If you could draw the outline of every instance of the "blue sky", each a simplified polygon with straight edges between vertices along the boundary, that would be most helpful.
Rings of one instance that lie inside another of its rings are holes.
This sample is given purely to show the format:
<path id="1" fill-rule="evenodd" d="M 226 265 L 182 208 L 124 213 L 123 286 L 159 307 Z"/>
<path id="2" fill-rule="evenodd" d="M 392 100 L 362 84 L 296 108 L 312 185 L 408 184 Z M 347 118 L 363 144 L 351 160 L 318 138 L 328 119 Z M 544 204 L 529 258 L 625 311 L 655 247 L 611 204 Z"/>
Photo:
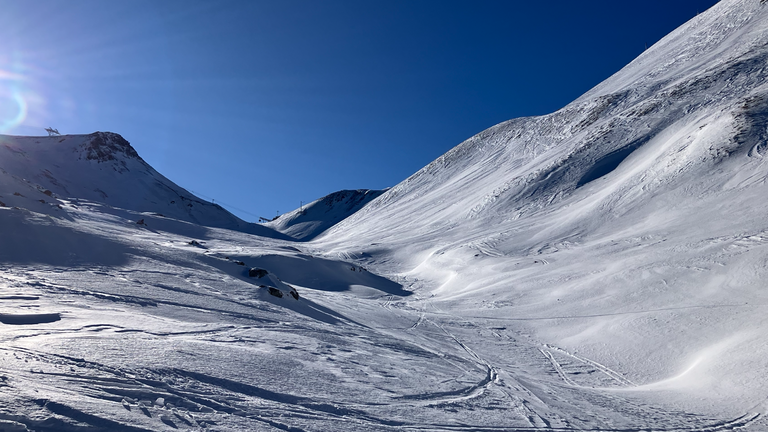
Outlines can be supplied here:
<path id="1" fill-rule="evenodd" d="M 620 69 L 661 37 L 717 2 L 710 0 L 648 0 L 643 2 L 358 0 L 202 1 L 41 1 L 0 0 L 0 133 L 40 136 L 47 125 L 66 133 L 117 132 L 129 140 L 145 160 L 167 177 L 204 198 L 214 199 L 248 221 L 283 213 L 336 190 L 392 187 L 457 144 L 484 129 L 514 117 L 545 114 L 557 110 Z"/>

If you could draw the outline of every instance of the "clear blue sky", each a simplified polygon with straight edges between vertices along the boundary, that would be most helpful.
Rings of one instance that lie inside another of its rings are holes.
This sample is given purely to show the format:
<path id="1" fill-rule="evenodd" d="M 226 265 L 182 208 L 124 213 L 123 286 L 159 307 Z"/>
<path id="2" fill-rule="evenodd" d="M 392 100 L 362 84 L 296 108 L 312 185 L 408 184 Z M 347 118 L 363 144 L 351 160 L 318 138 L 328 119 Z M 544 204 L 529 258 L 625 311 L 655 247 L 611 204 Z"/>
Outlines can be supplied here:
<path id="1" fill-rule="evenodd" d="M 514 117 L 545 114 L 557 110 L 615 72 L 675 28 L 716 3 L 712 0 L 648 0 L 641 2 L 593 1 L 308 0 L 238 1 L 90 1 L 0 0 L 0 134 L 44 135 L 43 127 L 52 126 L 64 133 L 116 132 L 128 139 L 147 162 L 181 186 L 224 205 L 246 220 L 283 213 L 336 190 L 392 187 L 457 144 L 484 129 Z"/>

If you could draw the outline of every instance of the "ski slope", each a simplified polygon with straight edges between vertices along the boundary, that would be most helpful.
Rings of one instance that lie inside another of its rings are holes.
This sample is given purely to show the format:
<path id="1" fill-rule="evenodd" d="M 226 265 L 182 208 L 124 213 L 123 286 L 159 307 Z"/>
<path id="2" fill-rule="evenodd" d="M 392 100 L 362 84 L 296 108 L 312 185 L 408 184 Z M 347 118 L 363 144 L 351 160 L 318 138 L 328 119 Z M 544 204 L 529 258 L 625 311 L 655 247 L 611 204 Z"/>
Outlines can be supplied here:
<path id="1" fill-rule="evenodd" d="M 251 225 L 187 192 L 149 167 L 119 135 L 107 133 L 57 137 L 0 137 L 0 430 L 39 431 L 270 431 L 691 431 L 768 430 L 768 290 L 767 160 L 768 116 L 768 6 L 759 0 L 724 0 L 657 43 L 621 71 L 566 107 L 550 115 L 510 120 L 473 136 L 393 188 L 383 191 L 341 191 L 261 226 Z"/>

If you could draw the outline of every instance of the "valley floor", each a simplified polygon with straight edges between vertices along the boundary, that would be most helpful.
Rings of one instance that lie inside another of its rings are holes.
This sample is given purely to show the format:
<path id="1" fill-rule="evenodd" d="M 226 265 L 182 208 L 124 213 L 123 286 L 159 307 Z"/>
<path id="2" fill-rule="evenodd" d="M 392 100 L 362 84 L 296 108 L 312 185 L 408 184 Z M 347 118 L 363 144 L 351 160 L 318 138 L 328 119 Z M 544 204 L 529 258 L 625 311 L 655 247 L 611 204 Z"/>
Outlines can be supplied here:
<path id="1" fill-rule="evenodd" d="M 631 370 L 539 339 L 532 319 L 516 317 L 498 304 L 494 312 L 467 309 L 433 295 L 410 276 L 379 277 L 355 264 L 301 252 L 296 245 L 220 230 L 211 230 L 146 215 L 146 227 L 131 222 L 140 215 L 90 212 L 82 205 L 69 224 L 24 213 L 22 227 L 65 230 L 88 245 L 85 249 L 52 246 L 40 262 L 27 258 L 0 267 L 0 398 L 0 430 L 69 431 L 93 430 L 116 431 L 200 430 L 219 431 L 262 430 L 317 431 L 338 430 L 487 431 L 711 431 L 768 429 L 764 406 L 714 406 L 668 390 L 646 389 L 637 382 Z M 299 290 L 301 300 L 268 296 L 246 269 L 268 266 Z M 90 252 L 89 236 L 113 243 L 111 257 Z M 8 223 L 20 214 L 1 213 Z"/>

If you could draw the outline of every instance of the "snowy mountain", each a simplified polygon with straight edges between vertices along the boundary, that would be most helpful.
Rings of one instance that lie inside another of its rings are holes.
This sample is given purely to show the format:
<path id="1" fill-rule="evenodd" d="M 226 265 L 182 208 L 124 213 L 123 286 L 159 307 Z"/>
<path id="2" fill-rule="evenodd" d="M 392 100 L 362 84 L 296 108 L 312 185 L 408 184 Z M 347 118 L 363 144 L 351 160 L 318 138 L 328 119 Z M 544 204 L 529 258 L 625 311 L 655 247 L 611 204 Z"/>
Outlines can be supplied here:
<path id="1" fill-rule="evenodd" d="M 200 199 L 167 179 L 147 164 L 127 141 L 118 134 L 107 132 L 97 132 L 87 135 L 73 135 L 38 137 L 24 137 L 0 135 L 0 200 L 7 206 L 41 209 L 46 206 L 57 205 L 57 198 L 106 204 L 112 207 L 150 213 L 205 226 L 242 230 L 263 235 L 279 235 L 258 225 L 246 223 L 219 206 Z"/>
<path id="2" fill-rule="evenodd" d="M 297 240 L 310 240 L 351 215 L 382 194 L 384 190 L 364 190 L 344 190 L 332 193 L 324 197 L 314 201 L 300 208 L 285 214 L 265 224 L 266 225 Z"/>
<path id="3" fill-rule="evenodd" d="M 553 365 L 567 385 L 590 385 L 594 376 L 580 375 L 561 365 L 558 353 L 611 366 L 643 392 L 673 391 L 689 402 L 700 397 L 726 410 L 758 405 L 767 398 L 764 374 L 768 352 L 764 282 L 768 276 L 768 234 L 766 190 L 768 137 L 768 5 L 758 0 L 725 0 L 670 34 L 612 77 L 561 110 L 546 116 L 509 120 L 463 142 L 313 242 L 318 249 L 358 257 L 371 266 L 411 276 L 449 312 L 522 328 L 546 343 Z"/>
<path id="4" fill-rule="evenodd" d="M 759 0 L 724 0 L 657 43 L 621 71 L 561 110 L 546 116 L 510 120 L 479 133 L 388 191 L 342 191 L 257 228 L 250 228 L 218 207 L 201 201 L 152 170 L 120 136 L 0 137 L 0 430 L 36 431 L 311 430 L 386 431 L 768 431 L 768 292 L 765 288 L 768 270 L 768 161 L 768 5 Z"/>
<path id="5" fill-rule="evenodd" d="M 761 1 L 723 1 L 654 45 L 624 69 L 560 111 L 547 116 L 516 119 L 497 125 L 467 140 L 389 191 L 380 199 L 333 230 L 334 235 L 365 230 L 371 238 L 407 236 L 455 228 L 462 231 L 489 223 L 506 223 L 536 212 L 562 207 L 584 207 L 582 196 L 590 195 L 593 208 L 604 196 L 629 189 L 653 192 L 688 177 L 696 178 L 713 173 L 733 176 L 744 165 L 751 170 L 761 163 L 765 145 L 766 77 L 766 50 L 765 7 Z M 571 218 L 576 226 L 594 225 L 607 211 Z M 634 194 L 628 191 L 620 193 L 644 200 L 655 198 L 655 193 Z M 722 168 L 732 163 L 737 165 L 726 171 Z M 561 231 L 573 232 L 572 225 Z"/>

